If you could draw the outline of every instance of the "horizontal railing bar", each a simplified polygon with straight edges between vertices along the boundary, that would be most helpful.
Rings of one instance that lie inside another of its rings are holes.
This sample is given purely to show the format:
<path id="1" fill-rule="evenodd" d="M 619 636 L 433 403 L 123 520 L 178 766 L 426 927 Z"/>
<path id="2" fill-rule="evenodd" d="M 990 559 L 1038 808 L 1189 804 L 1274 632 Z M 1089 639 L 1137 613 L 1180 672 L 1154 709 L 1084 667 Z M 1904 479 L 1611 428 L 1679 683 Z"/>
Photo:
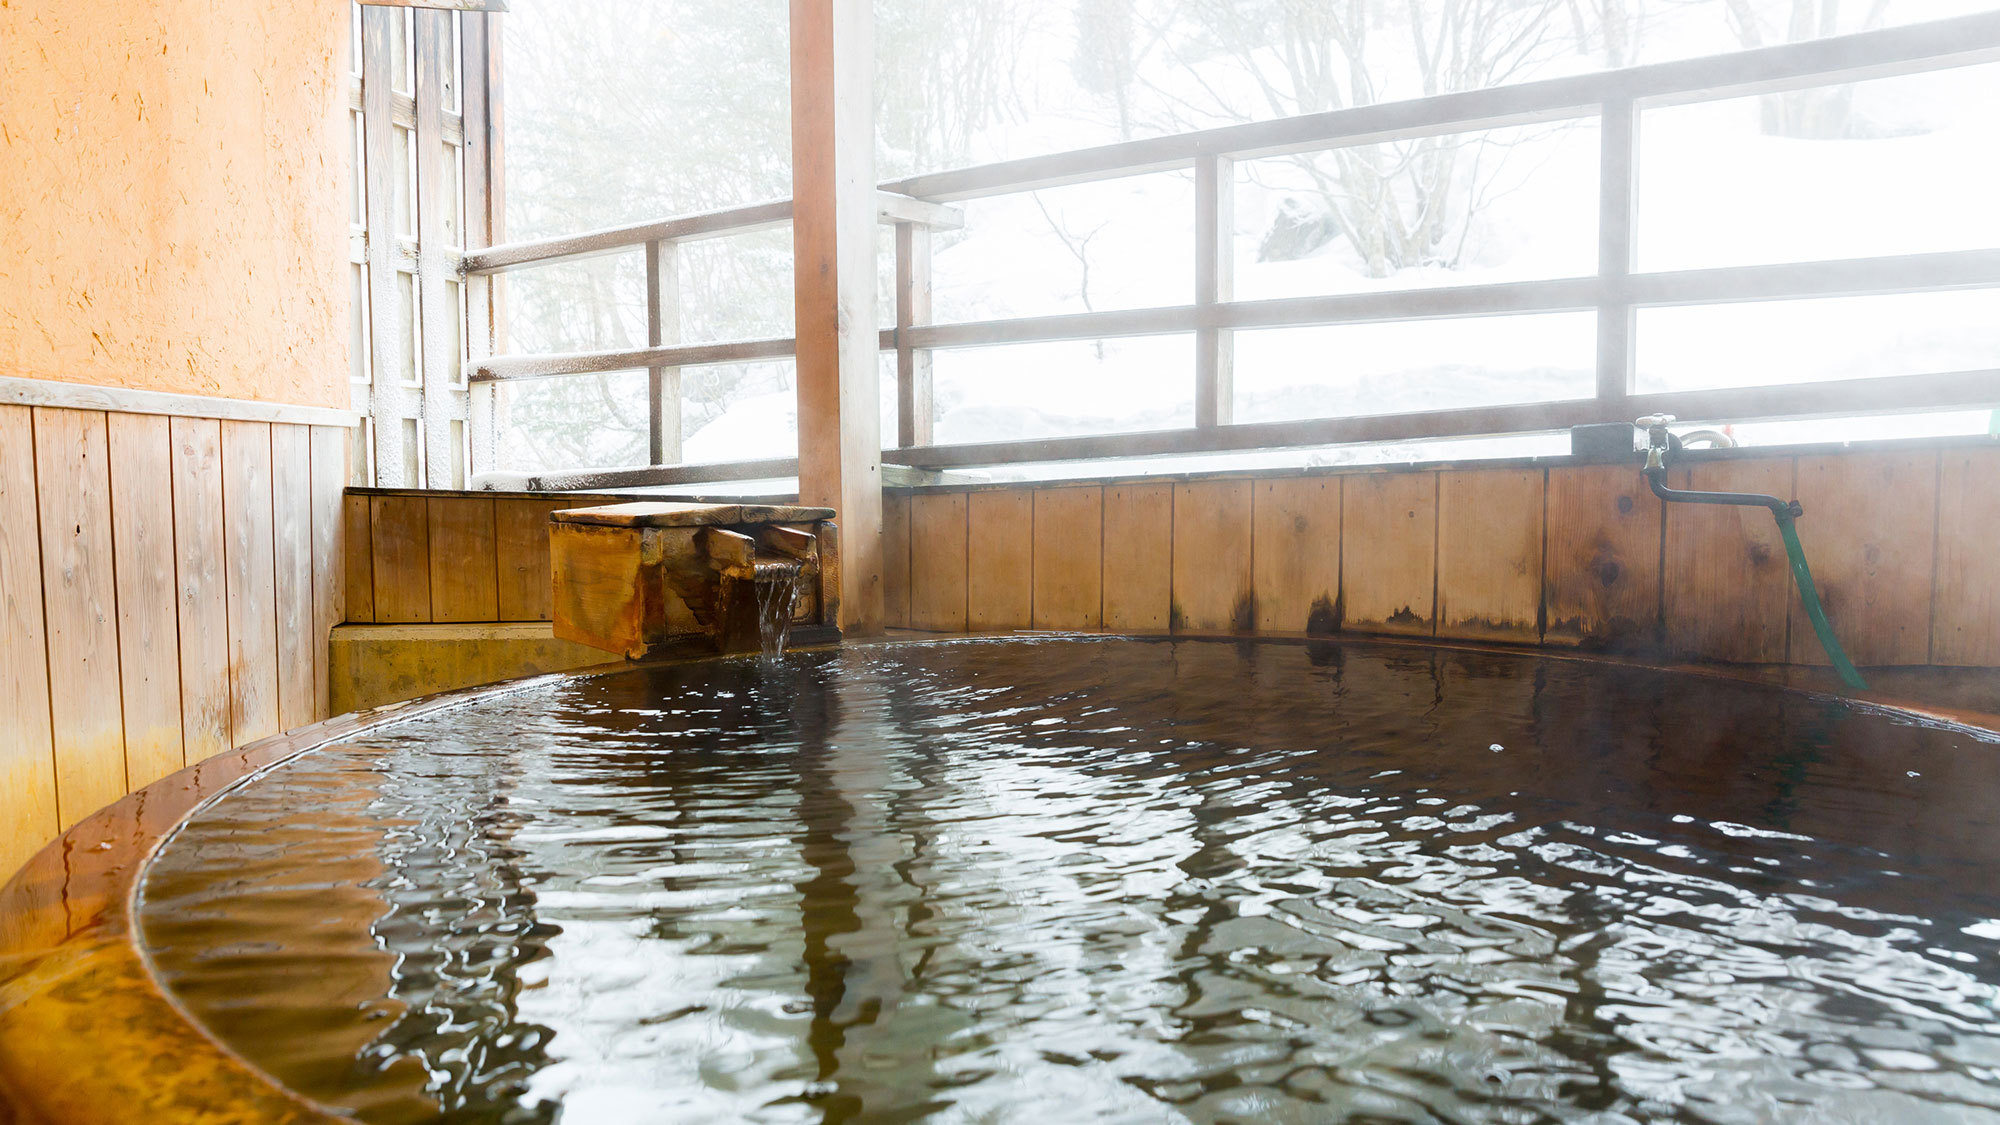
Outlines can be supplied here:
<path id="1" fill-rule="evenodd" d="M 957 323 L 916 326 L 903 330 L 903 339 L 917 349 L 951 349 L 1003 344 L 1048 342 L 1172 334 L 1195 331 L 1201 311 L 1195 305 L 1184 305 Z"/>
<path id="2" fill-rule="evenodd" d="M 795 457 L 735 462 L 623 468 L 605 468 L 526 474 L 496 473 L 481 474 L 483 490 L 535 492 L 546 491 L 583 492 L 602 490 L 796 477 L 799 463 Z"/>
<path id="3" fill-rule="evenodd" d="M 884 451 L 884 462 L 933 469 L 1019 463 L 1106 459 L 1389 441 L 1489 436 L 1559 430 L 1586 423 L 1627 422 L 1645 414 L 1670 413 L 1689 420 L 1748 421 L 1763 418 L 1804 418 L 1869 413 L 2000 406 L 2000 369 L 1936 374 L 1893 376 L 1833 382 L 1631 395 L 1620 399 L 1583 399 L 1411 413 L 1244 424 L 1207 428 L 909 448 Z"/>
<path id="4" fill-rule="evenodd" d="M 1295 327 L 1521 313 L 1573 311 L 1597 307 L 1600 282 L 1595 276 L 1494 284 L 1271 299 L 1225 303 L 1214 308 L 1215 327 L 1243 329 Z"/>
<path id="5" fill-rule="evenodd" d="M 1199 156 L 1212 155 L 1242 159 L 1587 116 L 1608 100 L 1628 98 L 1654 105 L 1666 105 L 1968 65 L 2000 59 L 2000 12 L 1987 12 L 1906 26 L 1712 56 L 1331 111 L 1126 142 L 951 171 L 923 174 L 882 185 L 886 190 L 935 201 L 956 201 L 1190 167 Z"/>
<path id="6" fill-rule="evenodd" d="M 794 337 L 742 341 L 673 345 L 599 352 L 488 357 L 475 361 L 469 380 L 476 383 L 522 380 L 651 368 L 693 367 L 794 357 L 797 348 Z M 894 349 L 894 329 L 880 332 L 880 348 L 885 351 Z"/>
<path id="7" fill-rule="evenodd" d="M 562 259 L 583 259 L 635 248 L 654 241 L 691 241 L 750 233 L 782 226 L 792 221 L 793 201 L 779 200 L 743 206 L 707 211 L 553 238 L 513 243 L 469 252 L 464 259 L 463 272 L 470 275 L 489 274 Z M 957 209 L 884 191 L 878 194 L 878 220 L 885 223 L 913 222 L 950 229 L 963 227 L 963 214 Z"/>
<path id="8" fill-rule="evenodd" d="M 1792 299 L 1822 296 L 1854 296 L 2000 286 L 2000 250 L 1971 250 L 1920 254 L 1632 274 L 1613 283 L 1614 297 L 1639 306 L 1654 306 Z"/>

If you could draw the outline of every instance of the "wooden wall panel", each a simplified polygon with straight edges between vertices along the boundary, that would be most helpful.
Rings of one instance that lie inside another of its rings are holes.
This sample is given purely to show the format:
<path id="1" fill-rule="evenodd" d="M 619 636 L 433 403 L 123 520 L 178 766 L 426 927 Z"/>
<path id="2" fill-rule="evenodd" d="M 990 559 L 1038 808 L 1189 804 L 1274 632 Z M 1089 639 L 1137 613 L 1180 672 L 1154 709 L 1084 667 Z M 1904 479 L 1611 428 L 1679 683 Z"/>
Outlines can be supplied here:
<path id="1" fill-rule="evenodd" d="M 344 486 L 350 472 L 348 433 L 339 427 L 313 427 L 310 440 L 312 569 L 313 599 L 311 642 L 315 657 L 314 718 L 330 716 L 330 682 L 328 652 L 331 630 L 345 618 L 346 519 L 343 508 Z"/>
<path id="2" fill-rule="evenodd" d="M 52 728 L 60 825 L 65 828 L 128 792 L 124 757 L 106 416 L 99 412 L 35 408 L 33 419 Z"/>
<path id="3" fill-rule="evenodd" d="M 115 414 L 107 416 L 118 643 L 126 777 L 129 788 L 141 787 L 181 768 L 184 762 L 179 638 L 177 616 L 175 539 L 170 421 L 166 416 Z"/>
<path id="4" fill-rule="evenodd" d="M 0 880 L 13 871 L 59 831 L 46 645 L 33 420 L 29 407 L 0 405 L 0 712 L 7 720 L 0 723 Z"/>
<path id="5" fill-rule="evenodd" d="M 1801 458 L 1797 464 L 1797 497 L 1806 512 L 1797 522 L 1797 530 L 1834 633 L 1855 663 L 1862 665 L 1914 665 L 1929 660 L 1940 463 L 1937 452 L 1857 453 Z M 1793 598 L 1789 663 L 1828 663 L 1801 601 Z"/>
<path id="6" fill-rule="evenodd" d="M 911 500 L 911 598 L 910 625 L 914 629 L 963 633 L 967 628 L 967 495 L 963 493 L 916 495 Z"/>
<path id="7" fill-rule="evenodd" d="M 232 748 L 230 664 L 231 657 L 226 568 L 224 497 L 220 423 L 207 419 L 172 418 L 172 480 L 184 762 L 190 765 Z"/>
<path id="8" fill-rule="evenodd" d="M 1785 658 L 1787 626 L 1793 592 L 1787 557 L 1772 515 L 1766 508 L 1671 504 L 1665 515 L 1664 633 L 1669 652 L 1686 657 L 1748 663 L 1782 662 Z M 1794 493 L 1794 465 L 1790 458 L 1697 463 L 1668 473 L 1671 488 L 1760 493 L 1789 499 Z"/>
<path id="9" fill-rule="evenodd" d="M 372 517 L 370 498 L 363 495 L 342 495 L 342 511 L 345 533 L 343 590 L 346 602 L 345 622 L 358 623 L 375 622 L 373 562 Z"/>
<path id="10" fill-rule="evenodd" d="M 1546 643 L 1615 651 L 1634 651 L 1652 648 L 1659 642 L 1662 506 L 1636 468 L 1624 464 L 1551 468 L 1547 483 L 1547 551 L 1544 586 Z"/>
<path id="11" fill-rule="evenodd" d="M 1033 494 L 1033 624 L 1037 629 L 1098 630 L 1102 624 L 1102 571 L 1103 489 L 1097 486 L 1042 489 Z"/>
<path id="12" fill-rule="evenodd" d="M 432 609 L 428 503 L 425 498 L 406 496 L 370 496 L 374 621 L 381 623 L 422 623 L 430 621 Z"/>
<path id="13" fill-rule="evenodd" d="M 1027 629 L 1032 625 L 1033 523 L 1033 491 L 1025 488 L 970 493 L 967 498 L 968 529 L 967 566 L 968 629 L 975 630 Z"/>
<path id="14" fill-rule="evenodd" d="M 551 618 L 552 577 L 549 550 L 549 515 L 568 506 L 568 502 L 514 499 L 494 500 L 498 583 L 496 599 L 501 621 L 545 621 Z"/>
<path id="15" fill-rule="evenodd" d="M 1941 460 L 1936 582 L 1933 600 L 1931 661 L 1938 664 L 2000 667 L 2000 482 L 2000 449 L 1945 452 Z"/>
<path id="16" fill-rule="evenodd" d="M 1174 487 L 1171 621 L 1174 630 L 1199 632 L 1248 631 L 1255 629 L 1256 611 L 1251 560 L 1253 491 L 1250 481 L 1232 480 L 1181 484 Z"/>
<path id="17" fill-rule="evenodd" d="M 1337 476 L 1258 481 L 1255 485 L 1253 545 L 1256 628 L 1261 632 L 1330 633 L 1338 630 L 1341 538 L 1341 482 Z"/>
<path id="18" fill-rule="evenodd" d="M 1343 478 L 1341 586 L 1344 628 L 1356 631 L 1429 636 L 1434 628 L 1438 474 L 1434 472 L 1355 474 Z"/>
<path id="19" fill-rule="evenodd" d="M 319 666 L 327 657 L 313 639 L 312 487 L 310 429 L 304 426 L 281 424 L 271 426 L 276 629 L 280 729 L 291 729 L 313 722 Z"/>
<path id="20" fill-rule="evenodd" d="M 1111 631 L 1139 633 L 1168 632 L 1172 623 L 1174 486 L 1165 482 L 1105 486 L 1104 491 L 1102 592 L 1104 627 Z"/>
<path id="21" fill-rule="evenodd" d="M 279 704 L 276 567 L 274 544 L 271 426 L 264 423 L 222 422 L 222 452 L 225 546 L 225 580 L 228 604 L 232 732 L 238 746 L 282 731 Z"/>
<path id="22" fill-rule="evenodd" d="M 427 499 L 427 534 L 431 599 L 430 620 L 436 622 L 464 622 L 499 620 L 497 593 L 498 560 L 494 501 L 490 498 L 451 496 Z"/>
<path id="23" fill-rule="evenodd" d="M 1441 472 L 1438 489 L 1437 554 L 1437 636 L 1534 644 L 1540 642 L 1543 574 L 1544 471 L 1533 468 Z"/>
<path id="24" fill-rule="evenodd" d="M 883 549 L 884 587 L 886 624 L 892 628 L 908 628 L 910 621 L 910 512 L 911 499 L 909 495 L 884 494 Z"/>

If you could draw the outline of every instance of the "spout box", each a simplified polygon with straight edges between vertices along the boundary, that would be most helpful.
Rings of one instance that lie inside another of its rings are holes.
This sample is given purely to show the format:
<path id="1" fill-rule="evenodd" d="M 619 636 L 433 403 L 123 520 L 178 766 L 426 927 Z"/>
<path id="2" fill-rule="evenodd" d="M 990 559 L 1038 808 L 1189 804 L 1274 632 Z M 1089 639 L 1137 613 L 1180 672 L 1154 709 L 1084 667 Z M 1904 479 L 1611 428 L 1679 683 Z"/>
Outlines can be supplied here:
<path id="1" fill-rule="evenodd" d="M 550 527 L 555 636 L 635 658 L 672 651 L 755 651 L 758 647 L 758 589 L 773 582 L 796 583 L 797 596 L 790 615 L 792 644 L 823 643 L 838 639 L 839 548 L 833 509 L 796 506 L 638 502 L 553 512 Z"/>

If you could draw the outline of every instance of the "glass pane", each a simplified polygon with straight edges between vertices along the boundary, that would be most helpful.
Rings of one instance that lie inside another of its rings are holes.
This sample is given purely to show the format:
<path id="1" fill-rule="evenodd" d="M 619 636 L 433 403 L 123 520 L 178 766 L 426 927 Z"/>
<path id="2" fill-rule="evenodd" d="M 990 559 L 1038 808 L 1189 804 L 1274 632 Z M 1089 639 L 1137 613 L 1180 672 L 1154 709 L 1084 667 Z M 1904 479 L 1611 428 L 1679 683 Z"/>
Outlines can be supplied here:
<path id="1" fill-rule="evenodd" d="M 1235 189 L 1235 297 L 1252 299 L 1460 285 L 1588 275 L 1596 271 L 1599 167 L 1598 122 L 1591 120 L 1441 136 L 1243 162 L 1237 166 Z"/>
<path id="2" fill-rule="evenodd" d="M 964 202 L 965 229 L 934 236 L 934 309 L 936 322 L 945 323 L 1192 303 L 1193 298 L 1193 183 L 1184 173 L 1137 177 Z"/>
<path id="3" fill-rule="evenodd" d="M 505 294 L 508 340 L 505 354 L 562 353 L 644 347 L 647 341 L 643 252 L 634 251 L 510 271 L 499 280 Z"/>
<path id="4" fill-rule="evenodd" d="M 1191 334 L 1096 341 L 1069 341 L 948 350 L 934 353 L 935 438 L 941 444 L 1014 440 L 1069 435 L 1098 434 L 1182 428 L 1193 425 L 1193 340 Z"/>
<path id="5" fill-rule="evenodd" d="M 1235 420 L 1240 423 L 1399 413 L 1590 397 L 1594 392 L 1596 316 L 1590 313 L 1558 313 L 1245 331 L 1235 333 Z"/>
<path id="6" fill-rule="evenodd" d="M 1637 387 L 1643 393 L 2000 368 L 2000 289 L 1641 309 L 1637 315 Z"/>
<path id="7" fill-rule="evenodd" d="M 495 466 L 502 471 L 559 471 L 586 468 L 632 467 L 646 464 L 648 452 L 647 373 L 641 370 L 497 384 Z"/>
<path id="8" fill-rule="evenodd" d="M 2000 64 L 1649 111 L 1642 118 L 1638 263 L 1648 271 L 2000 247 L 2000 113 Z"/>
<path id="9" fill-rule="evenodd" d="M 797 404 L 794 362 L 788 359 L 751 363 L 682 368 L 683 460 L 689 463 L 707 463 L 796 456 L 797 450 Z"/>

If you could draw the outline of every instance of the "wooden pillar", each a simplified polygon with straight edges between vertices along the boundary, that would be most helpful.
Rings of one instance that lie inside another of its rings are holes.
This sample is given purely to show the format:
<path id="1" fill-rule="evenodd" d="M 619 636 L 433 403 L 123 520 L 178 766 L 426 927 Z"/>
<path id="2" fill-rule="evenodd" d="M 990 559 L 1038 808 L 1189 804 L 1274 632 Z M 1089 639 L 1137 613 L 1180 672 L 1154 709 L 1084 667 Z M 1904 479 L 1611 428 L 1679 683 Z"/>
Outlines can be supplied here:
<path id="1" fill-rule="evenodd" d="M 873 18 L 870 0 L 791 0 L 790 16 L 798 420 L 801 504 L 834 507 L 843 532 L 842 628 L 856 634 L 880 633 L 885 624 L 882 582 L 879 339 L 875 293 L 877 207 L 873 155 Z"/>

